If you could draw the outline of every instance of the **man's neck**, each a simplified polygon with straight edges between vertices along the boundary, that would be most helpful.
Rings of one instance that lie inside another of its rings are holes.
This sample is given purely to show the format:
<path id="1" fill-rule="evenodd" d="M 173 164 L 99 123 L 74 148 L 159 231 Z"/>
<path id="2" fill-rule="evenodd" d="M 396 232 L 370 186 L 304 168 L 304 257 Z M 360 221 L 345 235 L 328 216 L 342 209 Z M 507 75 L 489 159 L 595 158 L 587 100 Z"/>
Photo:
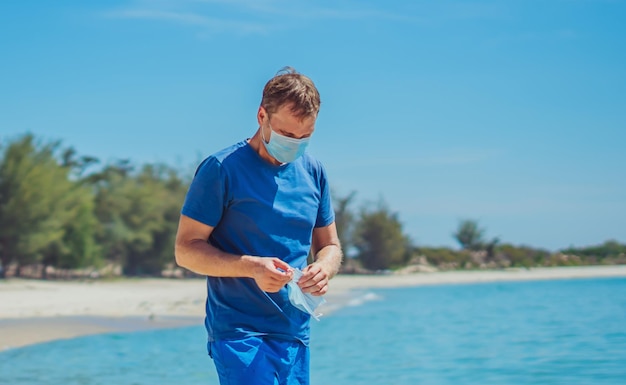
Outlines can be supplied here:
<path id="1" fill-rule="evenodd" d="M 265 146 L 262 142 L 263 141 L 260 129 L 258 129 L 254 136 L 247 141 L 252 148 L 252 149 L 258 153 L 260 157 L 269 163 L 275 165 L 280 165 L 282 164 L 269 154 Z"/>

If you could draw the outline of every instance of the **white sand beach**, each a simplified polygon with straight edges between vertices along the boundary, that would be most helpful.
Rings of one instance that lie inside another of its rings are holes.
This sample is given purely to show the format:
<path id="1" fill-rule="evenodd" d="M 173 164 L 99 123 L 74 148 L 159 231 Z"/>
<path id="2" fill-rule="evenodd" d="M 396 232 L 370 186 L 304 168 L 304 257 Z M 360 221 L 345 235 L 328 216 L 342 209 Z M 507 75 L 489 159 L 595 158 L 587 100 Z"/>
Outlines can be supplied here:
<path id="1" fill-rule="evenodd" d="M 15 279 L 0 282 L 0 350 L 53 340 L 97 333 L 133 331 L 154 328 L 165 328 L 202 324 L 206 291 L 204 279 L 122 279 L 110 281 L 47 281 Z M 516 281 L 605 277 L 626 277 L 626 266 L 595 266 L 524 269 L 512 269 L 493 271 L 459 271 L 409 274 L 369 275 L 339 275 L 331 281 L 330 290 L 326 297 L 328 310 L 347 302 L 354 291 L 370 289 L 445 284 L 457 284 L 502 281 Z"/>

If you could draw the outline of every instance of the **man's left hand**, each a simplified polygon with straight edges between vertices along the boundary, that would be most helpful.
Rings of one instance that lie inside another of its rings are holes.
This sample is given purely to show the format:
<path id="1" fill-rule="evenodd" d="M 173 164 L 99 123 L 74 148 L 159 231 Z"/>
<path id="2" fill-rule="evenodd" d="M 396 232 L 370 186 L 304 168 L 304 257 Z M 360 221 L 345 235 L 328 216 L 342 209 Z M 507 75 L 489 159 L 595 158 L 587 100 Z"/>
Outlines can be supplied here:
<path id="1" fill-rule="evenodd" d="M 304 293 L 310 293 L 315 296 L 319 296 L 323 295 L 328 291 L 328 287 L 330 276 L 319 263 L 315 262 L 307 266 L 303 271 L 303 275 L 298 282 L 298 286 L 302 289 Z"/>

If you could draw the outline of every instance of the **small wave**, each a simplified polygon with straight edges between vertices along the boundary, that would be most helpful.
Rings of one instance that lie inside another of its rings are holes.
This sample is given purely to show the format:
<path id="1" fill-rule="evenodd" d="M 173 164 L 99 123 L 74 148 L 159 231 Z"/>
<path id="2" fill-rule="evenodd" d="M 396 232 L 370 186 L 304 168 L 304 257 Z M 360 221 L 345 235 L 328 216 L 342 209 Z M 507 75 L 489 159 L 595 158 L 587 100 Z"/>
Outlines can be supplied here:
<path id="1" fill-rule="evenodd" d="M 379 300 L 383 298 L 383 297 L 379 295 L 372 292 L 367 292 L 362 295 L 355 298 L 353 298 L 347 302 L 347 306 L 359 306 L 367 302 L 372 301 Z"/>
<path id="2" fill-rule="evenodd" d="M 383 297 L 379 295 L 372 292 L 351 292 L 346 295 L 338 297 L 333 297 L 332 299 L 320 306 L 320 310 L 327 315 L 336 311 L 342 308 L 349 307 L 355 307 L 360 306 L 367 302 L 379 300 L 383 299 Z"/>

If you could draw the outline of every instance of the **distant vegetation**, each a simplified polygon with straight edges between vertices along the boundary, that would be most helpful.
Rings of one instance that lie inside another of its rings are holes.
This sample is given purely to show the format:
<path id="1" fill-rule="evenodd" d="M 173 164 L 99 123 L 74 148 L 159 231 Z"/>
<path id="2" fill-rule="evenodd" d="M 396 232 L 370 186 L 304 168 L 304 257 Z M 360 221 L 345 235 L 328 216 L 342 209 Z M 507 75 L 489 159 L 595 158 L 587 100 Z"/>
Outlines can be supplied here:
<path id="1" fill-rule="evenodd" d="M 132 276 L 191 275 L 173 265 L 174 240 L 181 206 L 192 175 L 163 164 L 145 164 L 138 167 L 124 160 L 103 164 L 96 158 L 78 155 L 74 148 L 64 148 L 60 142 L 42 142 L 29 133 L 7 143 L 0 143 L 0 276 L 26 276 L 42 278 L 94 277 L 123 275 Z M 351 207 L 356 194 L 352 193 L 344 197 L 333 197 L 339 235 L 343 246 L 349 256 L 343 266 L 343 273 L 369 273 L 389 270 L 420 271 L 519 267 L 609 264 L 626 264 L 626 245 L 611 240 L 594 247 L 564 249 L 555 253 L 526 246 L 516 246 L 484 237 L 485 232 L 475 220 L 462 220 L 453 235 L 462 249 L 431 248 L 413 244 L 404 232 L 397 213 L 393 212 L 382 199 L 377 204 L 366 204 L 356 211 Z"/>
<path id="2" fill-rule="evenodd" d="M 159 275 L 173 260 L 173 244 L 181 206 L 190 180 L 169 166 L 157 164 L 147 164 L 137 168 L 123 160 L 98 167 L 98 171 L 87 173 L 88 168 L 98 165 L 99 161 L 93 157 L 78 156 L 73 148 L 62 148 L 60 143 L 42 143 L 29 133 L 0 148 L 0 262 L 3 274 L 39 276 L 44 277 L 49 273 L 55 276 L 92 275 Z"/>
<path id="3" fill-rule="evenodd" d="M 469 219 L 461 220 L 452 235 L 459 244 L 460 250 L 443 247 L 435 248 L 412 244 L 408 235 L 404 234 L 396 213 L 391 211 L 383 202 L 373 205 L 364 205 L 358 213 L 350 210 L 350 203 L 356 194 L 352 192 L 349 196 L 335 198 L 338 231 L 344 250 L 354 250 L 354 258 L 348 258 L 343 267 L 344 273 L 369 273 L 387 270 L 397 270 L 407 272 L 462 269 L 498 269 L 515 267 L 520 268 L 562 266 L 603 265 L 626 264 L 626 245 L 610 240 L 601 245 L 582 248 L 569 248 L 554 252 L 528 246 L 518 246 L 501 242 L 499 238 L 485 239 L 485 229 L 480 227 L 477 221 Z"/>

